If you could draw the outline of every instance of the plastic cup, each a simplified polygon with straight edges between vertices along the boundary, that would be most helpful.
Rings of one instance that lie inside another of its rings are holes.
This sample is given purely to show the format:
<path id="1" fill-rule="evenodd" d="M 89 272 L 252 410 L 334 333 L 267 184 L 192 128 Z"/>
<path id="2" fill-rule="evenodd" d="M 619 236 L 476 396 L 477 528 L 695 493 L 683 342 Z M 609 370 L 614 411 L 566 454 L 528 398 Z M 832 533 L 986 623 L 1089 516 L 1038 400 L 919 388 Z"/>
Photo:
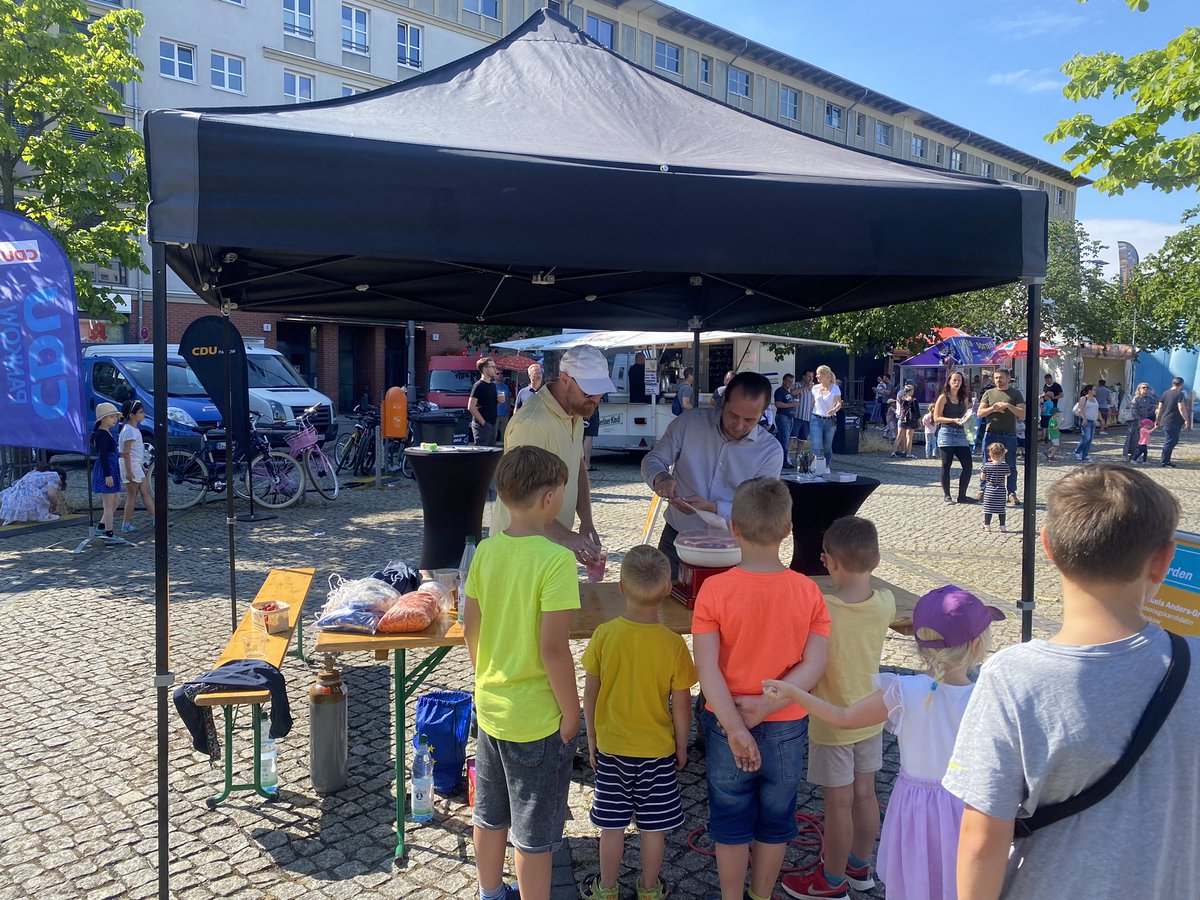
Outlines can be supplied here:
<path id="1" fill-rule="evenodd" d="M 589 582 L 596 583 L 602 582 L 605 576 L 607 560 L 607 554 L 601 553 L 586 565 L 586 569 Z"/>
<path id="2" fill-rule="evenodd" d="M 267 642 L 267 638 L 266 634 L 256 629 L 252 629 L 247 633 L 243 634 L 242 639 L 244 656 L 249 659 L 264 659 L 266 655 Z"/>

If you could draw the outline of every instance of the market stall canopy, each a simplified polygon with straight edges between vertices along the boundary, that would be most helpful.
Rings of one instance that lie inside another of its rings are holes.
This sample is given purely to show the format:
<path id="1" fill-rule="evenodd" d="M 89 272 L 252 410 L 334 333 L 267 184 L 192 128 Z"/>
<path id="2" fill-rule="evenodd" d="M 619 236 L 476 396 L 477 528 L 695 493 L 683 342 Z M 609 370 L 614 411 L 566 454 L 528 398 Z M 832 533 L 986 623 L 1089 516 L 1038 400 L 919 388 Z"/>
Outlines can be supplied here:
<path id="1" fill-rule="evenodd" d="M 988 363 L 1000 363 L 1016 358 L 1023 358 L 1029 356 L 1029 343 L 1026 337 L 1008 341 L 997 345 Z M 1047 357 L 1055 357 L 1059 356 L 1059 350 L 1046 342 L 1039 342 L 1038 356 L 1042 358 Z"/>
<path id="2" fill-rule="evenodd" d="M 638 331 L 595 331 L 573 330 L 560 334 L 498 343 L 493 346 L 525 353 L 541 353 L 551 351 L 562 351 L 575 346 L 590 345 L 605 350 L 621 348 L 658 347 L 691 347 L 694 341 L 693 333 L 688 331 L 670 332 Z M 814 345 L 835 348 L 844 348 L 846 344 L 765 334 L 724 331 L 703 331 L 700 336 L 701 344 L 728 343 L 736 339 L 758 340 L 765 343 Z"/>
<path id="3" fill-rule="evenodd" d="M 270 107 L 151 111 L 144 117 L 150 181 L 149 235 L 167 246 L 168 265 L 208 303 L 233 302 L 241 309 L 371 319 L 405 319 L 562 327 L 725 328 L 809 318 L 987 287 L 1045 274 L 1048 196 L 1041 190 L 899 162 L 820 140 L 742 112 L 630 63 L 593 41 L 556 14 L 542 9 L 506 38 L 471 55 L 388 88 L 324 102 Z"/>
<path id="4" fill-rule="evenodd" d="M 986 365 L 995 351 L 995 344 L 990 338 L 969 336 L 959 336 L 948 338 L 917 355 L 902 362 L 901 366 L 937 366 L 941 365 L 974 366 Z"/>

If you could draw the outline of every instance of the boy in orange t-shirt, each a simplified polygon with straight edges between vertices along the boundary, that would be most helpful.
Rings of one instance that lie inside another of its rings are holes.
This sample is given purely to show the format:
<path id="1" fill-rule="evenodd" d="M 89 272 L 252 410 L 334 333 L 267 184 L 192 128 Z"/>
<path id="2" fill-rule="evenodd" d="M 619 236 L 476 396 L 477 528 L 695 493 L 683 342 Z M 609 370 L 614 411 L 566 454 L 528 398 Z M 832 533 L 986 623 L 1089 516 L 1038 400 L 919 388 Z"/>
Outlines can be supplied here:
<path id="1" fill-rule="evenodd" d="M 791 497 L 785 484 L 777 478 L 761 477 L 744 482 L 736 491 L 732 507 L 732 530 L 743 552 L 740 566 L 704 581 L 693 615 L 694 654 L 701 687 L 707 701 L 701 724 L 706 731 L 709 832 L 715 844 L 721 889 L 705 900 L 770 899 L 789 842 L 797 835 L 795 812 L 807 738 L 807 711 L 795 704 L 762 696 L 762 679 L 777 677 L 811 691 L 826 668 L 830 619 L 820 590 L 812 580 L 787 568 L 779 559 L 779 546 L 791 531 Z M 743 894 L 747 867 L 752 859 L 750 889 Z"/>

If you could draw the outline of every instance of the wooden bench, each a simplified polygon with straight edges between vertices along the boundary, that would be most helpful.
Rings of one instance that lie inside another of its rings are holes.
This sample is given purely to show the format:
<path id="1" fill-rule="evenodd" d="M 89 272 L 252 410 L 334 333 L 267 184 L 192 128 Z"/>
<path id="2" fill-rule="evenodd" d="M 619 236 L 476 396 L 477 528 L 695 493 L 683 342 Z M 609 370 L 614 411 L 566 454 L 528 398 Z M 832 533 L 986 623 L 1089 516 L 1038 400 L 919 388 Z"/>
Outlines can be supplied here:
<path id="1" fill-rule="evenodd" d="M 222 708 L 224 715 L 224 784 L 222 793 L 205 801 L 213 809 L 233 792 L 252 791 L 272 801 L 276 796 L 261 785 L 261 705 L 270 701 L 268 690 L 243 689 L 205 692 L 195 696 L 197 706 Z M 313 568 L 294 569 L 272 569 L 256 597 L 256 601 L 280 601 L 289 604 L 287 630 L 267 635 L 254 629 L 251 611 L 247 610 L 213 668 L 219 668 L 226 663 L 247 658 L 244 638 L 256 633 L 263 644 L 262 660 L 280 669 L 287 654 L 303 658 L 302 614 L 304 603 L 315 572 Z M 233 780 L 233 758 L 234 710 L 240 706 L 251 706 L 253 741 L 253 781 L 248 784 L 235 784 Z M 297 650 L 288 651 L 293 633 L 297 633 Z"/>

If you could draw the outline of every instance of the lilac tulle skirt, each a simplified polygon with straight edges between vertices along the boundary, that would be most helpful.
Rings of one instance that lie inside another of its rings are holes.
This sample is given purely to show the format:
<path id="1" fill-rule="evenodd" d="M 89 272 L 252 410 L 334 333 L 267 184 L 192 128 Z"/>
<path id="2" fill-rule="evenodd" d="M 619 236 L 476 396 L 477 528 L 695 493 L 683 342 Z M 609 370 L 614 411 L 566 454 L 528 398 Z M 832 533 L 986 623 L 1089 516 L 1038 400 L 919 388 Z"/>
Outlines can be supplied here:
<path id="1" fill-rule="evenodd" d="M 956 861 L 963 802 L 944 789 L 939 781 L 916 778 L 900 769 L 888 805 L 880 839 L 876 870 L 885 884 L 887 900 L 929 900 L 933 898 L 956 899 Z"/>

